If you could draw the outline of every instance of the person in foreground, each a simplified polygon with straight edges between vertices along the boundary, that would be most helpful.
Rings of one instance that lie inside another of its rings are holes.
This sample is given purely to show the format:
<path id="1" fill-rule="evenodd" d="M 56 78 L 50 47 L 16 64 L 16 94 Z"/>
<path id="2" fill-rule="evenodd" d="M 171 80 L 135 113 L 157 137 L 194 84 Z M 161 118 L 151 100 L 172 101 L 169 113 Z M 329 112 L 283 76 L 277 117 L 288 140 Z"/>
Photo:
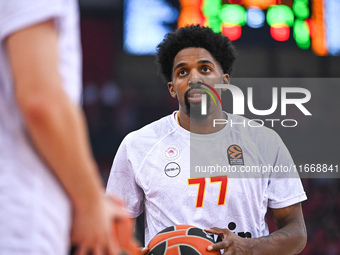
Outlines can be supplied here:
<path id="1" fill-rule="evenodd" d="M 120 243 L 121 235 L 132 243 L 127 221 L 130 217 L 123 209 L 122 202 L 112 196 L 107 196 L 98 173 L 97 167 L 91 154 L 87 138 L 84 118 L 79 106 L 81 91 L 81 51 L 79 38 L 77 1 L 50 1 L 0 0 L 0 183 L 0 254 L 5 255 L 41 254 L 48 255 L 68 255 L 72 245 L 77 246 L 76 254 L 82 255 L 91 253 L 96 255 L 119 254 L 119 250 L 126 249 Z M 117 230 L 125 230 L 118 235 Z"/>
<path id="2" fill-rule="evenodd" d="M 306 243 L 306 230 L 300 202 L 305 201 L 306 197 L 299 177 L 285 178 L 285 173 L 268 173 L 258 177 L 233 178 L 227 174 L 220 174 L 213 176 L 191 178 L 190 165 L 196 163 L 191 160 L 199 154 L 199 158 L 211 162 L 218 162 L 240 169 L 247 166 L 288 166 L 294 164 L 286 147 L 278 135 L 272 130 L 265 127 L 251 127 L 240 125 L 231 126 L 230 122 L 243 123 L 245 118 L 222 111 L 221 105 L 208 100 L 206 116 L 201 113 L 201 103 L 205 89 L 213 93 L 214 84 L 228 84 L 235 56 L 234 50 L 228 38 L 213 32 L 210 28 L 197 26 L 187 26 L 167 35 L 158 48 L 157 56 L 161 73 L 168 83 L 169 94 L 178 100 L 179 110 L 138 130 L 127 135 L 120 146 L 114 159 L 107 186 L 107 193 L 119 195 L 126 203 L 128 211 L 135 218 L 145 211 L 145 237 L 146 244 L 160 231 L 169 226 L 181 224 L 194 225 L 220 237 L 217 243 L 208 247 L 207 250 L 224 250 L 224 254 L 250 254 L 273 255 L 296 254 L 302 251 Z M 276 222 L 277 231 L 270 234 L 264 217 L 268 209 Z M 227 120 L 224 125 L 212 125 L 214 119 Z M 216 88 L 216 93 L 220 96 L 222 90 Z"/>

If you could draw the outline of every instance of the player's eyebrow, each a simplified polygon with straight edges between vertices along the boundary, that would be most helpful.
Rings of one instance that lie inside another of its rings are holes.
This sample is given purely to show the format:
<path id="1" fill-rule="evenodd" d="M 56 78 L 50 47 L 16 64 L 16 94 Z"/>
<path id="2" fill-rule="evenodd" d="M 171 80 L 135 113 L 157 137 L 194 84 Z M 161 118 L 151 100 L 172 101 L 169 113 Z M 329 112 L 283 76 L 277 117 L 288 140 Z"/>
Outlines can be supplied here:
<path id="1" fill-rule="evenodd" d="M 183 66 L 184 66 L 188 64 L 184 62 L 182 62 L 178 64 L 174 67 L 173 71 L 174 70 L 175 70 Z"/>
<path id="2" fill-rule="evenodd" d="M 196 63 L 203 64 L 212 64 L 210 65 L 215 66 L 213 62 L 209 60 L 201 60 Z M 179 63 L 175 66 L 173 70 L 175 70 L 183 66 L 184 66 L 188 64 L 186 62 L 182 62 L 180 63 Z"/>
<path id="3" fill-rule="evenodd" d="M 200 64 L 212 64 L 210 65 L 215 66 L 213 62 L 209 60 L 201 60 L 197 62 Z"/>

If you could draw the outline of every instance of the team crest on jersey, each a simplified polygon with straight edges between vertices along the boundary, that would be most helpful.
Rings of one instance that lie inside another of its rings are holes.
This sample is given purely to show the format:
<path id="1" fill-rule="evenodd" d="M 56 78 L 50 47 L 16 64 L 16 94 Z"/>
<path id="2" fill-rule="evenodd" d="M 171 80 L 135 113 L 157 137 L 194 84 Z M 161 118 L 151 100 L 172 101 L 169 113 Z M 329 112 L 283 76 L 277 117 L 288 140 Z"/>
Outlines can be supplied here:
<path id="1" fill-rule="evenodd" d="M 241 147 L 235 144 L 230 146 L 229 147 L 227 151 L 228 155 L 229 165 L 244 165 L 243 153 Z"/>
<path id="2" fill-rule="evenodd" d="M 175 162 L 171 162 L 167 164 L 164 169 L 165 174 L 169 177 L 174 177 L 178 176 L 181 170 L 180 166 L 176 163 Z"/>
<path id="3" fill-rule="evenodd" d="M 172 160 L 178 158 L 179 154 L 179 150 L 176 147 L 172 146 L 170 147 L 169 147 L 165 150 L 164 155 L 167 160 Z"/>

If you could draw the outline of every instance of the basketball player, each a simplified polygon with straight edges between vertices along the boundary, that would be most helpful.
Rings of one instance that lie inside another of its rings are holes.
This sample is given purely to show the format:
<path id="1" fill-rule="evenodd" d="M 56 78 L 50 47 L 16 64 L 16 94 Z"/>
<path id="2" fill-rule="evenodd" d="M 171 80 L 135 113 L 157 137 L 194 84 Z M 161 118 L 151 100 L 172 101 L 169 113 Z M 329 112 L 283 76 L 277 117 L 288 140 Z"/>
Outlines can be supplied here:
<path id="1" fill-rule="evenodd" d="M 229 83 L 229 77 L 235 57 L 234 50 L 228 38 L 213 32 L 210 28 L 195 26 L 187 26 L 167 35 L 159 46 L 157 55 L 161 73 L 168 82 L 170 95 L 178 100 L 180 110 L 127 135 L 115 156 L 106 191 L 110 194 L 117 194 L 125 200 L 129 211 L 135 218 L 144 211 L 146 220 L 145 235 L 146 244 L 160 231 L 169 226 L 180 224 L 188 224 L 203 228 L 222 237 L 222 241 L 206 248 L 215 250 L 224 249 L 225 254 L 297 254 L 304 248 L 306 241 L 306 231 L 300 202 L 307 199 L 299 178 L 284 178 L 284 174 L 266 174 L 259 178 L 230 178 L 226 175 L 207 178 L 190 178 L 190 162 L 194 154 L 191 150 L 205 152 L 199 157 L 205 160 L 218 160 L 226 165 L 232 165 L 239 169 L 243 166 L 289 166 L 294 163 L 287 149 L 277 134 L 272 130 L 265 127 L 251 127 L 240 125 L 231 127 L 230 122 L 242 123 L 246 118 L 223 112 L 220 104 L 208 103 L 208 114 L 204 117 L 201 113 L 202 90 L 198 86 L 213 80 L 215 84 Z M 270 235 L 265 220 L 267 208 L 272 212 L 278 230 Z M 228 120 L 228 124 L 212 126 L 213 119 L 221 119 Z M 242 151 L 242 156 L 228 159 L 227 150 L 231 154 Z M 217 94 L 221 95 L 221 89 L 216 89 Z M 201 145 L 193 148 L 195 142 Z"/>
<path id="2" fill-rule="evenodd" d="M 81 92 L 81 51 L 79 39 L 77 2 L 73 0 L 55 0 L 51 1 L 41 0 L 30 1 L 22 0 L 0 0 L 0 182 L 0 255 L 65 255 L 69 253 L 71 240 L 72 244 L 78 247 L 77 254 L 118 254 L 120 249 L 113 226 L 118 219 L 125 221 L 127 215 L 122 208 L 120 201 L 112 197 L 106 196 L 93 158 L 88 145 L 84 119 L 79 104 Z"/>

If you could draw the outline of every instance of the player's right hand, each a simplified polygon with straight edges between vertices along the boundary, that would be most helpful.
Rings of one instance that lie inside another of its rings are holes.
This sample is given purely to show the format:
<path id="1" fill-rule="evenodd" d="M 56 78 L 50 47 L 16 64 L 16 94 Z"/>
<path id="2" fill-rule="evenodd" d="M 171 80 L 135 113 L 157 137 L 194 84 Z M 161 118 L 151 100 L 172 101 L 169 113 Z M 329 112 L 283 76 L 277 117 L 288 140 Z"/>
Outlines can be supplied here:
<path id="1" fill-rule="evenodd" d="M 122 202 L 112 197 L 102 195 L 102 197 L 97 201 L 89 203 L 86 205 L 79 208 L 74 208 L 73 217 L 73 222 L 71 232 L 71 241 L 72 245 L 77 246 L 76 255 L 85 255 L 89 254 L 98 255 L 119 255 L 123 248 L 120 243 L 119 236 L 120 235 L 119 230 L 125 227 L 127 232 L 133 233 L 132 225 L 126 224 L 130 218 L 127 212 L 123 209 Z M 124 236 L 128 239 L 128 243 L 133 242 L 132 236 Z M 115 224 L 119 224 L 120 227 L 117 229 Z"/>

